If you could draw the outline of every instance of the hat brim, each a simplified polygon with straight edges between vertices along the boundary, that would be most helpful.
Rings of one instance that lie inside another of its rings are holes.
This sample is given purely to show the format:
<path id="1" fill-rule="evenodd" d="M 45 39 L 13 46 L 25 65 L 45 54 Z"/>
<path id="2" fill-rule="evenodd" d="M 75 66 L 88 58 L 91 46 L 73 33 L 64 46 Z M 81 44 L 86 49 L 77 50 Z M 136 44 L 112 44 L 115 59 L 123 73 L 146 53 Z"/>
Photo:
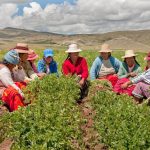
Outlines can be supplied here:
<path id="1" fill-rule="evenodd" d="M 35 56 L 27 59 L 28 60 L 34 60 L 38 58 L 40 56 L 36 55 Z"/>
<path id="2" fill-rule="evenodd" d="M 50 56 L 51 57 L 55 56 L 52 54 L 48 54 L 44 56 L 46 58 Z"/>
<path id="3" fill-rule="evenodd" d="M 82 50 L 81 49 L 73 50 L 68 49 L 68 50 L 64 52 L 69 53 L 81 52 Z"/>
<path id="4" fill-rule="evenodd" d="M 13 49 L 15 50 L 19 53 L 24 53 L 25 55 L 25 53 L 29 54 L 30 52 L 30 50 L 25 50 L 17 49 Z"/>
<path id="5" fill-rule="evenodd" d="M 108 49 L 110 50 L 100 50 L 99 52 L 109 53 L 110 52 L 111 54 L 112 50 Z"/>
<path id="6" fill-rule="evenodd" d="M 133 54 L 135 55 L 130 55 L 122 56 L 122 58 L 128 58 L 137 56 L 137 54 Z"/>

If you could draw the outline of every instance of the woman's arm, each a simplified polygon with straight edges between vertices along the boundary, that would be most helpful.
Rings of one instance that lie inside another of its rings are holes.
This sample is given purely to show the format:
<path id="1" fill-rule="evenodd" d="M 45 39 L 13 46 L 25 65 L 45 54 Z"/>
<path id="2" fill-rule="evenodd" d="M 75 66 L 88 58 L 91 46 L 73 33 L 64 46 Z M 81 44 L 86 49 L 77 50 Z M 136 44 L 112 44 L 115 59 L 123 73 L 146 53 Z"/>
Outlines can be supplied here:
<path id="1" fill-rule="evenodd" d="M 1 69 L 0 74 L 0 78 L 1 82 L 5 85 L 3 86 L 9 87 L 7 86 L 11 86 L 18 91 L 20 95 L 24 97 L 24 95 L 20 88 L 17 86 L 16 85 L 13 80 L 11 76 L 11 72 L 6 68 L 5 67 Z"/>
<path id="2" fill-rule="evenodd" d="M 97 73 L 98 69 L 97 71 L 98 67 L 100 67 L 101 63 L 100 65 L 101 61 L 100 63 L 98 59 L 101 59 L 97 57 L 94 61 L 90 70 L 90 76 L 91 80 L 95 80 L 97 77 Z"/>
<path id="3" fill-rule="evenodd" d="M 120 79 L 123 78 L 125 78 L 129 76 L 129 75 L 126 71 L 122 65 L 121 65 L 117 74 Z"/>
<path id="4" fill-rule="evenodd" d="M 83 79 L 84 80 L 86 80 L 88 77 L 88 67 L 86 59 L 83 58 L 82 63 L 81 61 L 82 65 L 82 70 L 83 68 L 81 76 Z"/>

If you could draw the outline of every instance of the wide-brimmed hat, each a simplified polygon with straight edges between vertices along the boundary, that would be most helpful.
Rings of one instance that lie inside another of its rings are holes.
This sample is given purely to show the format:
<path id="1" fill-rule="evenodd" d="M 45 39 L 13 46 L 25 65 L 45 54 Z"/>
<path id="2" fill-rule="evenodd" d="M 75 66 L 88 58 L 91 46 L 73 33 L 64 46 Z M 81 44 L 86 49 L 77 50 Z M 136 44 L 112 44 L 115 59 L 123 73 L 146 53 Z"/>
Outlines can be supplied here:
<path id="1" fill-rule="evenodd" d="M 19 56 L 18 52 L 13 49 L 9 51 L 4 55 L 4 59 L 11 64 L 16 65 L 18 64 L 20 59 Z"/>
<path id="2" fill-rule="evenodd" d="M 30 54 L 29 52 L 27 60 L 34 60 L 38 58 L 38 55 L 33 51 L 35 50 L 30 50 Z"/>
<path id="3" fill-rule="evenodd" d="M 103 45 L 102 43 L 101 50 L 99 52 L 109 53 L 110 52 L 111 54 L 112 51 L 109 46 L 108 44 L 104 43 Z"/>
<path id="4" fill-rule="evenodd" d="M 145 58 L 144 59 L 144 60 L 149 61 L 150 59 L 150 51 Z"/>
<path id="5" fill-rule="evenodd" d="M 125 53 L 125 55 L 121 57 L 123 58 L 134 57 L 138 55 L 136 54 L 135 54 L 133 50 L 126 50 Z"/>
<path id="6" fill-rule="evenodd" d="M 70 48 L 66 51 L 64 52 L 69 53 L 81 52 L 82 50 L 78 48 L 77 44 L 70 44 L 69 47 Z"/>
<path id="7" fill-rule="evenodd" d="M 29 49 L 27 44 L 25 43 L 17 43 L 16 47 L 14 49 L 19 53 L 28 53 L 29 54 L 31 50 Z"/>
<path id="8" fill-rule="evenodd" d="M 52 49 L 45 49 L 44 52 L 44 57 L 46 58 L 50 56 L 53 57 L 54 55 L 54 53 Z"/>

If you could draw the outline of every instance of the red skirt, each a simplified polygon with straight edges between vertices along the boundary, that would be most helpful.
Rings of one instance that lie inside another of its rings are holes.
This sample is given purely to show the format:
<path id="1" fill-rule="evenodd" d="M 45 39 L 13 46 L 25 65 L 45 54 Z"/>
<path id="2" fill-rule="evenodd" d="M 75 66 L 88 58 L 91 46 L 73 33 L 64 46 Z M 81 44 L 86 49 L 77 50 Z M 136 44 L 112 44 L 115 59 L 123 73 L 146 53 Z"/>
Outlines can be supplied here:
<path id="1" fill-rule="evenodd" d="M 129 79 L 127 78 L 122 78 L 121 80 L 120 78 L 114 87 L 113 91 L 118 94 L 129 94 L 127 95 L 132 96 L 132 91 L 134 90 L 135 86 L 136 85 L 129 86 L 128 88 L 124 89 L 121 88 L 121 85 L 124 84 L 124 83 L 129 81 Z"/>
<path id="2" fill-rule="evenodd" d="M 21 107 L 26 106 L 26 104 L 24 104 L 22 96 L 19 94 L 17 90 L 10 86 L 6 88 L 3 93 L 2 97 L 2 101 L 7 104 L 7 105 L 9 108 L 11 112 L 18 109 L 19 105 Z M 16 82 L 15 84 L 21 89 L 25 88 L 26 87 L 26 83 L 24 82 Z"/>
<path id="3" fill-rule="evenodd" d="M 116 75 L 106 75 L 108 76 L 97 78 L 101 80 L 106 80 L 110 81 L 113 87 L 114 87 L 118 80 L 118 76 Z"/>

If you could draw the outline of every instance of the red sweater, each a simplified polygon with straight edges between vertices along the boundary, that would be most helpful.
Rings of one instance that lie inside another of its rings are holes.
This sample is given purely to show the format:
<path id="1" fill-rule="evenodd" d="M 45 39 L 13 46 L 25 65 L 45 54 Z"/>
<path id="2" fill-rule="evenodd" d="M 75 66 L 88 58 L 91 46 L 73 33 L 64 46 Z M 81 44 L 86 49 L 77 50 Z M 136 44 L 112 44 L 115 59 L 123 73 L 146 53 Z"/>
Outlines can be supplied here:
<path id="1" fill-rule="evenodd" d="M 81 75 L 82 78 L 87 79 L 88 77 L 88 68 L 87 64 L 86 59 L 82 57 L 78 57 L 78 59 L 75 65 L 73 64 L 70 58 L 64 61 L 62 68 L 63 74 L 65 75 L 72 74 L 70 75 L 78 74 L 76 75 Z"/>

